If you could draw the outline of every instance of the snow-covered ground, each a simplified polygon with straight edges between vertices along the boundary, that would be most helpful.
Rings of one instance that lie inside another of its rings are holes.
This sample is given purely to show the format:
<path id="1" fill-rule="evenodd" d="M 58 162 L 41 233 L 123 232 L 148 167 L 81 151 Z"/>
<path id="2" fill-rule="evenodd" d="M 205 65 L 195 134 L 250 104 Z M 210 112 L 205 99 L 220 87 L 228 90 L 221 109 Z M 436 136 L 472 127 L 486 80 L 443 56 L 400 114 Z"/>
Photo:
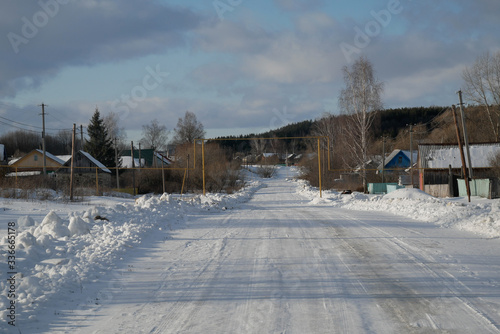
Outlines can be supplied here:
<path id="1" fill-rule="evenodd" d="M 472 232 L 487 238 L 500 238 L 500 199 L 489 200 L 479 197 L 472 197 L 470 202 L 465 198 L 436 198 L 418 189 L 400 189 L 385 195 L 370 195 L 358 193 L 344 195 L 334 191 L 323 191 L 320 199 L 318 195 L 318 190 L 309 186 L 302 180 L 297 180 L 298 192 L 311 199 L 311 203 L 317 205 L 326 205 L 356 210 L 388 212 L 426 222 L 433 223 L 446 228 L 454 228 Z"/>
<path id="2" fill-rule="evenodd" d="M 257 180 L 255 176 L 244 190 L 232 195 L 209 194 L 181 198 L 168 195 L 134 198 L 92 197 L 81 203 L 54 201 L 0 199 L 1 244 L 0 329 L 11 333 L 223 333 L 417 332 L 500 332 L 500 258 L 500 201 L 473 198 L 471 204 L 462 199 L 436 199 L 416 190 L 399 190 L 387 195 L 341 194 L 325 190 L 321 199 L 317 190 L 292 177 L 297 171 L 281 167 L 273 179 Z M 9 269 L 9 247 L 15 251 L 15 262 Z M 12 318 L 11 305 L 15 306 L 15 327 L 8 324 Z M 16 233 L 9 243 L 9 223 Z"/>

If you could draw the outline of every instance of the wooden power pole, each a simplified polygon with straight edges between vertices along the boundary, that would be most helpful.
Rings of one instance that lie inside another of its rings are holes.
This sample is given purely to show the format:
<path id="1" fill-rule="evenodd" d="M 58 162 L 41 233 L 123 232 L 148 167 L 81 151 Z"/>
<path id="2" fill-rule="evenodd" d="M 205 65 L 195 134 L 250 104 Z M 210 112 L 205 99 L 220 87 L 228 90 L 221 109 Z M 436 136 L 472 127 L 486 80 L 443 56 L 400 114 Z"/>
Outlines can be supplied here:
<path id="1" fill-rule="evenodd" d="M 40 106 L 42 107 L 42 111 L 41 116 L 42 114 L 42 141 L 43 161 L 43 175 L 45 176 L 47 171 L 46 168 L 46 154 L 45 135 L 45 106 L 46 106 L 43 102 Z"/>
<path id="2" fill-rule="evenodd" d="M 136 191 L 135 184 L 136 186 L 135 173 L 135 169 L 134 154 L 134 150 L 133 141 L 131 141 L 131 150 L 132 166 L 132 170 L 133 188 L 133 195 L 136 196 Z"/>
<path id="3" fill-rule="evenodd" d="M 73 125 L 72 140 L 72 151 L 70 177 L 70 201 L 73 201 L 74 187 L 74 166 L 75 156 L 76 136 L 76 124 Z"/>
<path id="4" fill-rule="evenodd" d="M 465 182 L 468 199 L 469 203 L 470 201 L 470 195 L 471 197 L 470 191 L 469 180 L 466 169 L 466 165 L 465 160 L 460 132 L 459 126 L 456 114 L 456 108 L 453 104 L 452 109 L 453 115 L 456 127 L 457 137 L 459 149 L 461 157 L 462 165 L 463 175 Z"/>
<path id="5" fill-rule="evenodd" d="M 119 176 L 119 165 L 118 152 L 117 143 L 117 139 L 116 136 L 114 140 L 115 144 L 115 160 L 116 170 L 115 168 L 116 176 L 116 181 L 117 189 L 120 189 Z"/>

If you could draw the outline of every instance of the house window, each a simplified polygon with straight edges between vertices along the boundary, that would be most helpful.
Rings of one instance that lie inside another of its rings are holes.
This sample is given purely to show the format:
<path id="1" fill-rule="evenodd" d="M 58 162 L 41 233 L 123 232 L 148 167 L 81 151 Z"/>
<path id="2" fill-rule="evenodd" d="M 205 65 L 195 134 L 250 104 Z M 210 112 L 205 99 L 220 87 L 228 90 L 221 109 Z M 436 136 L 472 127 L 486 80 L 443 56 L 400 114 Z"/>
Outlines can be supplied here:
<path id="1" fill-rule="evenodd" d="M 398 158 L 398 164 L 402 164 L 403 158 L 404 157 L 400 156 Z"/>
<path id="2" fill-rule="evenodd" d="M 36 155 L 34 155 L 34 161 L 38 161 L 38 156 Z"/>

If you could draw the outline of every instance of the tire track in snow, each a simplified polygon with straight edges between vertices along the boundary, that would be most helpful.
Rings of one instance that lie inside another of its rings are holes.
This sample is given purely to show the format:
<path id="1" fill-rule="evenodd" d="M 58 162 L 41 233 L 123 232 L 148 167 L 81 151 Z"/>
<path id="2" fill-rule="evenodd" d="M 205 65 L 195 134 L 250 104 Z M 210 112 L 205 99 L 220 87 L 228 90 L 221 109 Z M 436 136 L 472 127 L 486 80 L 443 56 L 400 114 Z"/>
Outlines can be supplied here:
<path id="1" fill-rule="evenodd" d="M 482 325 L 490 333 L 500 333 L 500 327 L 486 313 L 479 304 L 468 300 L 460 290 L 472 291 L 467 285 L 445 269 L 435 270 L 427 263 L 439 263 L 436 259 L 427 253 L 422 249 L 418 249 L 405 242 L 399 238 L 358 218 L 343 214 L 344 218 L 368 231 L 367 235 L 386 245 L 386 247 L 393 250 L 397 257 L 407 264 L 423 272 L 427 277 L 431 277 L 433 281 L 428 283 L 429 286 L 441 285 L 445 284 L 443 289 L 453 298 L 447 297 L 449 305 L 447 306 L 457 307 L 461 309 L 475 320 L 477 324 Z M 409 330 L 417 330 L 413 327 L 418 327 L 425 326 L 425 321 L 430 328 L 434 329 L 447 330 L 442 328 L 436 318 L 430 315 L 438 305 L 432 305 L 436 303 L 424 295 L 420 297 L 419 292 L 406 286 L 402 283 L 395 281 L 393 282 L 399 288 L 411 295 L 415 296 L 418 303 L 421 304 L 422 309 L 421 313 L 425 315 L 424 323 L 413 323 Z M 408 317 L 401 313 L 401 305 L 392 303 L 388 306 L 392 309 L 391 312 L 404 322 Z M 466 326 L 470 321 L 454 317 L 453 322 L 459 321 L 463 323 L 463 328 L 467 328 Z M 415 307 L 415 302 L 412 303 L 413 307 Z M 415 308 L 412 312 L 416 313 Z M 455 302 L 450 299 L 454 298 Z M 460 285 L 460 289 L 456 288 Z"/>
<path id="2" fill-rule="evenodd" d="M 204 240 L 215 239 L 215 243 L 211 247 L 211 251 L 207 262 L 203 266 L 190 280 L 189 284 L 183 288 L 183 293 L 176 297 L 176 301 L 170 304 L 168 308 L 169 310 L 167 314 L 163 316 L 161 322 L 149 330 L 149 333 L 166 333 L 177 327 L 180 332 L 188 326 L 190 321 L 195 317 L 197 312 L 203 304 L 204 296 L 199 297 L 195 295 L 202 287 L 206 287 L 214 277 L 209 269 L 213 267 L 218 268 L 229 255 L 229 252 L 225 252 L 228 236 L 235 232 L 231 230 L 226 231 L 222 239 L 217 235 L 221 230 L 217 228 L 211 230 L 195 243 L 200 243 Z M 165 286 L 169 285 L 169 281 L 165 278 L 163 285 Z M 221 225 L 225 225 L 230 218 L 228 216 Z M 193 258 L 188 253 L 185 258 Z M 198 250 L 191 249 L 196 253 Z M 218 273 L 217 269 L 212 272 Z"/>

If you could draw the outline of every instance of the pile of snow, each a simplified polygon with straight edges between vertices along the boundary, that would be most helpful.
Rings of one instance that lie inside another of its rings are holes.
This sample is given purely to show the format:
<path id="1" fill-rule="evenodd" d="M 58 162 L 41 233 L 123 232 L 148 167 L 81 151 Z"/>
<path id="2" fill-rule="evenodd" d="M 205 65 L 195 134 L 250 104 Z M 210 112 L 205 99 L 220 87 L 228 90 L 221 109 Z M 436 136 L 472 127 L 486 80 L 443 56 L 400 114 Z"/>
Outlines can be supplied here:
<path id="1" fill-rule="evenodd" d="M 16 273 L 16 301 L 17 322 L 36 321 L 35 310 L 44 306 L 48 300 L 66 298 L 73 293 L 81 290 L 83 286 L 96 280 L 110 271 L 119 259 L 139 245 L 143 239 L 153 232 L 162 231 L 166 233 L 176 228 L 182 228 L 184 224 L 183 216 L 191 210 L 226 210 L 248 200 L 262 184 L 254 182 L 241 191 L 231 195 L 211 194 L 204 196 L 199 195 L 185 199 L 174 199 L 171 195 L 165 194 L 161 196 L 143 196 L 136 199 L 104 206 L 91 206 L 83 210 L 66 212 L 66 215 L 51 210 L 40 220 L 27 215 L 18 216 L 15 222 L 17 234 L 15 239 Z M 8 307 L 10 301 L 7 297 L 9 288 L 8 280 L 4 279 L 0 281 L 0 327 L 6 326 Z M 0 240 L 0 247 L 5 250 L 9 241 L 5 234 Z M 3 265 L 7 264 L 7 252 L 1 252 L 0 260 Z M 2 272 L 13 271 L 3 267 Z M 17 200 L 20 205 L 27 203 Z M 35 213 L 38 208 L 31 208 Z M 98 200 L 105 201 L 105 197 Z"/>
<path id="2" fill-rule="evenodd" d="M 487 238 L 500 238 L 500 200 L 486 200 L 474 196 L 470 204 L 463 198 L 458 199 L 448 198 L 436 198 L 418 189 L 400 189 L 385 195 L 369 195 L 355 192 L 351 194 L 344 195 L 334 191 L 323 191 L 320 199 L 318 189 L 310 186 L 303 180 L 294 181 L 297 185 L 297 192 L 310 199 L 310 205 L 329 205 L 348 209 L 366 211 L 383 211 L 438 225 L 445 228 L 456 228 L 472 232 Z"/>
<path id="3" fill-rule="evenodd" d="M 430 195 L 419 189 L 413 188 L 401 188 L 403 189 L 398 189 L 385 195 L 384 194 L 384 199 L 402 199 L 423 200 L 428 200 L 433 199 L 435 198 L 431 195 Z"/>

